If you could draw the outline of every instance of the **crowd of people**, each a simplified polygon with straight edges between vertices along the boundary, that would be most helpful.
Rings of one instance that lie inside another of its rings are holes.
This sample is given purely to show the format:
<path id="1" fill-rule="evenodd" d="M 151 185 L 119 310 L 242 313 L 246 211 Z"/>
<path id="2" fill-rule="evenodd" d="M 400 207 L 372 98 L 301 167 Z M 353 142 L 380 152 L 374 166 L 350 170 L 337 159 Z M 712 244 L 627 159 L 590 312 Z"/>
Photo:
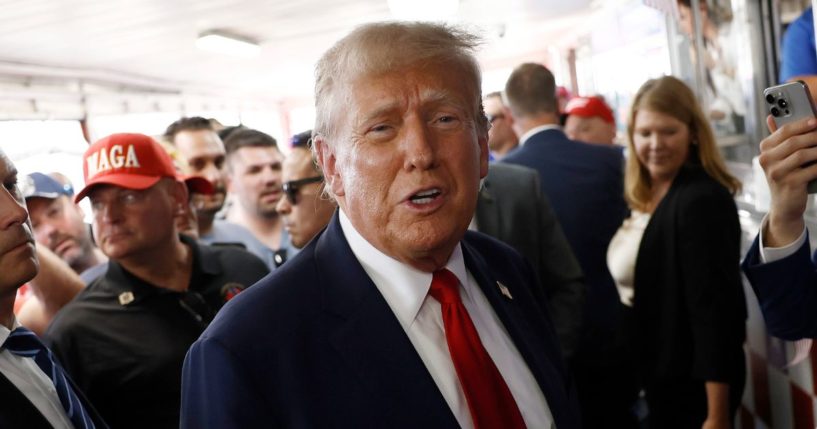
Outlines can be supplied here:
<path id="1" fill-rule="evenodd" d="M 294 136 L 286 157 L 273 136 L 241 126 L 218 129 L 204 117 L 185 117 L 169 125 L 163 137 L 120 133 L 93 142 L 83 156 L 84 183 L 76 188 L 56 174 L 19 175 L 12 160 L 0 151 L 0 370 L 0 427 L 117 428 L 379 427 L 490 428 L 731 428 L 743 390 L 746 305 L 740 274 L 740 226 L 733 196 L 742 186 L 726 169 L 706 113 L 687 85 L 670 75 L 648 81 L 639 89 L 627 114 L 626 145 L 615 145 L 615 115 L 601 97 L 576 97 L 561 108 L 553 74 L 543 65 L 525 62 L 514 69 L 502 91 L 483 96 L 474 35 L 452 26 L 422 23 L 379 23 L 360 26 L 329 49 L 316 65 L 316 121 L 314 129 Z M 772 209 L 742 267 L 758 293 L 773 333 L 792 338 L 816 335 L 815 278 L 803 216 L 808 181 L 817 178 L 817 148 L 817 119 L 783 126 L 760 144 L 762 162 L 772 189 Z M 89 199 L 91 228 L 77 202 Z"/>

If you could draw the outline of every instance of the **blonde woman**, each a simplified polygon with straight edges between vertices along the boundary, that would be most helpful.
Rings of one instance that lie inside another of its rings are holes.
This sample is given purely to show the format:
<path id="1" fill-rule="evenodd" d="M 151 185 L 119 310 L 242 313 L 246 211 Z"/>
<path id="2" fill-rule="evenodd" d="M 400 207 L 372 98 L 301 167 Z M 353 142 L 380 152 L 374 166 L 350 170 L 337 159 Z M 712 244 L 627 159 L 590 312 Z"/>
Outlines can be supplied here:
<path id="1" fill-rule="evenodd" d="M 628 119 L 629 153 L 625 170 L 625 196 L 632 210 L 632 216 L 626 220 L 614 237 L 608 250 L 608 262 L 630 322 L 641 379 L 649 408 L 650 427 L 669 428 L 730 428 L 742 393 L 745 374 L 743 350 L 746 310 L 739 269 L 741 231 L 733 195 L 740 187 L 739 181 L 729 174 L 718 152 L 712 130 L 693 93 L 684 83 L 674 77 L 666 76 L 645 82 L 636 95 Z"/>

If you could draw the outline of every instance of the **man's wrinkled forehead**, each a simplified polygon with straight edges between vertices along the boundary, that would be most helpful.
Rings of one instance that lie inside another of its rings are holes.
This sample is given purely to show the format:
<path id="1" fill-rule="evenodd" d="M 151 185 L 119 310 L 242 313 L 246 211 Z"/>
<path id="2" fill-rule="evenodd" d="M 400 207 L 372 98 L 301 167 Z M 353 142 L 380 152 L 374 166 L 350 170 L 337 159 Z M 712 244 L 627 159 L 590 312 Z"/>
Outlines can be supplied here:
<path id="1" fill-rule="evenodd" d="M 418 67 L 396 70 L 384 73 L 361 75 L 341 83 L 336 88 L 338 97 L 334 106 L 336 114 L 352 106 L 359 107 L 364 105 L 368 107 L 365 112 L 358 111 L 353 114 L 363 114 L 367 117 L 374 116 L 393 110 L 404 109 L 409 103 L 418 102 L 425 106 L 432 107 L 436 105 L 450 105 L 466 111 L 470 116 L 479 105 L 479 94 L 464 80 L 443 74 L 445 66 L 441 64 L 434 67 Z M 335 116 L 336 120 L 341 116 Z"/>

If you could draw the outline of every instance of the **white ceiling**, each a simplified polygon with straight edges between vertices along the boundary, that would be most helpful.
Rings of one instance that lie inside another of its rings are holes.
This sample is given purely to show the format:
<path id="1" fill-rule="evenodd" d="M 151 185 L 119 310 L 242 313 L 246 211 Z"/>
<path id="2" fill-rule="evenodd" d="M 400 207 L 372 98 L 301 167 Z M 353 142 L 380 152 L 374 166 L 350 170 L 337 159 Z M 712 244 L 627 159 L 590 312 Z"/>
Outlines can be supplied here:
<path id="1" fill-rule="evenodd" d="M 311 97 L 312 67 L 316 60 L 332 43 L 358 25 L 366 22 L 392 19 L 386 0 L 38 0 L 7 1 L 0 2 L 0 79 L 30 75 L 84 78 L 86 82 L 114 82 L 195 93 L 217 93 L 271 100 L 295 100 Z M 457 21 L 480 31 L 487 41 L 479 56 L 486 68 L 508 68 L 523 60 L 543 60 L 549 46 L 557 45 L 587 25 L 591 0 L 461 0 Z M 261 41 L 261 54 L 254 59 L 237 58 L 200 51 L 193 45 L 198 34 L 214 28 L 230 30 Z"/>

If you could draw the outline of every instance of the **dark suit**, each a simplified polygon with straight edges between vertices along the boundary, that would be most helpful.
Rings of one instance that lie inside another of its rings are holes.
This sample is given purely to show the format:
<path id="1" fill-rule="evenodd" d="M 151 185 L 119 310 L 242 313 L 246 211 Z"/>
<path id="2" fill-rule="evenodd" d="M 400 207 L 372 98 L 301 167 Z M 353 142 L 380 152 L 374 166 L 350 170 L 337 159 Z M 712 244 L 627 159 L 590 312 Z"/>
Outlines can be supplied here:
<path id="1" fill-rule="evenodd" d="M 808 236 L 806 242 L 793 254 L 785 258 L 765 264 L 761 263 L 759 251 L 759 238 L 755 239 L 742 264 L 743 269 L 758 298 L 769 334 L 788 340 L 797 340 L 805 337 L 812 338 L 817 337 L 817 279 L 817 271 L 810 257 Z"/>
<path id="2" fill-rule="evenodd" d="M 634 279 L 635 289 L 633 305 L 636 326 L 637 352 L 641 358 L 639 369 L 645 384 L 652 426 L 665 428 L 678 427 L 700 427 L 707 414 L 704 381 L 724 382 L 730 385 L 732 412 L 736 410 L 742 393 L 745 374 L 743 348 L 745 333 L 746 308 L 739 266 L 741 230 L 734 199 L 728 190 L 709 176 L 701 167 L 685 165 L 677 175 L 671 187 L 652 215 L 640 243 Z"/>
<path id="3" fill-rule="evenodd" d="M 635 425 L 630 409 L 636 394 L 634 372 L 626 356 L 626 348 L 620 340 L 620 302 L 616 287 L 607 267 L 606 258 L 608 244 L 628 213 L 623 190 L 623 158 L 621 148 L 571 141 L 560 129 L 549 129 L 534 134 L 501 161 L 533 168 L 539 173 L 541 188 L 548 199 L 585 276 L 586 292 L 582 330 L 579 346 L 571 362 L 575 374 L 585 428 L 614 427 L 627 428 Z"/>
<path id="4" fill-rule="evenodd" d="M 188 353 L 183 372 L 182 426 L 190 428 L 227 428 L 262 427 L 457 428 L 459 424 L 393 312 L 353 254 L 343 234 L 336 214 L 327 229 L 287 264 L 227 304 Z M 462 242 L 466 266 L 473 275 L 527 363 L 546 398 L 558 428 L 573 428 L 579 425 L 575 411 L 575 400 L 562 364 L 554 334 L 539 306 L 534 303 L 527 286 L 535 278 L 529 266 L 510 248 L 486 236 L 469 231 Z M 502 296 L 496 285 L 497 280 L 505 284 L 516 299 L 510 300 Z"/>
<path id="5" fill-rule="evenodd" d="M 616 288 L 606 266 L 606 252 L 610 241 L 628 213 L 623 191 L 623 157 L 620 148 L 582 143 L 568 139 L 561 130 L 551 129 L 534 134 L 524 144 L 507 155 L 502 161 L 535 169 L 539 174 L 542 191 L 548 198 L 564 232 L 584 273 L 587 287 L 586 316 L 585 321 L 590 329 L 609 329 L 616 318 L 619 300 Z"/>
<path id="6" fill-rule="evenodd" d="M 0 373 L 0 398 L 2 398 L 2 404 L 0 404 L 0 428 L 50 429 L 54 429 L 48 421 L 32 403 L 4 374 Z M 93 407 L 87 400 L 79 389 L 68 379 L 77 396 L 82 403 L 87 413 L 94 423 L 96 427 L 102 429 L 108 427 Z"/>
<path id="7" fill-rule="evenodd" d="M 585 289 L 582 272 L 546 196 L 541 193 L 538 174 L 535 170 L 510 164 L 492 163 L 481 190 L 475 214 L 478 230 L 494 237 L 510 245 L 525 256 L 532 265 L 540 280 L 533 293 L 540 303 L 547 306 L 566 358 L 572 356 L 579 340 Z"/>

